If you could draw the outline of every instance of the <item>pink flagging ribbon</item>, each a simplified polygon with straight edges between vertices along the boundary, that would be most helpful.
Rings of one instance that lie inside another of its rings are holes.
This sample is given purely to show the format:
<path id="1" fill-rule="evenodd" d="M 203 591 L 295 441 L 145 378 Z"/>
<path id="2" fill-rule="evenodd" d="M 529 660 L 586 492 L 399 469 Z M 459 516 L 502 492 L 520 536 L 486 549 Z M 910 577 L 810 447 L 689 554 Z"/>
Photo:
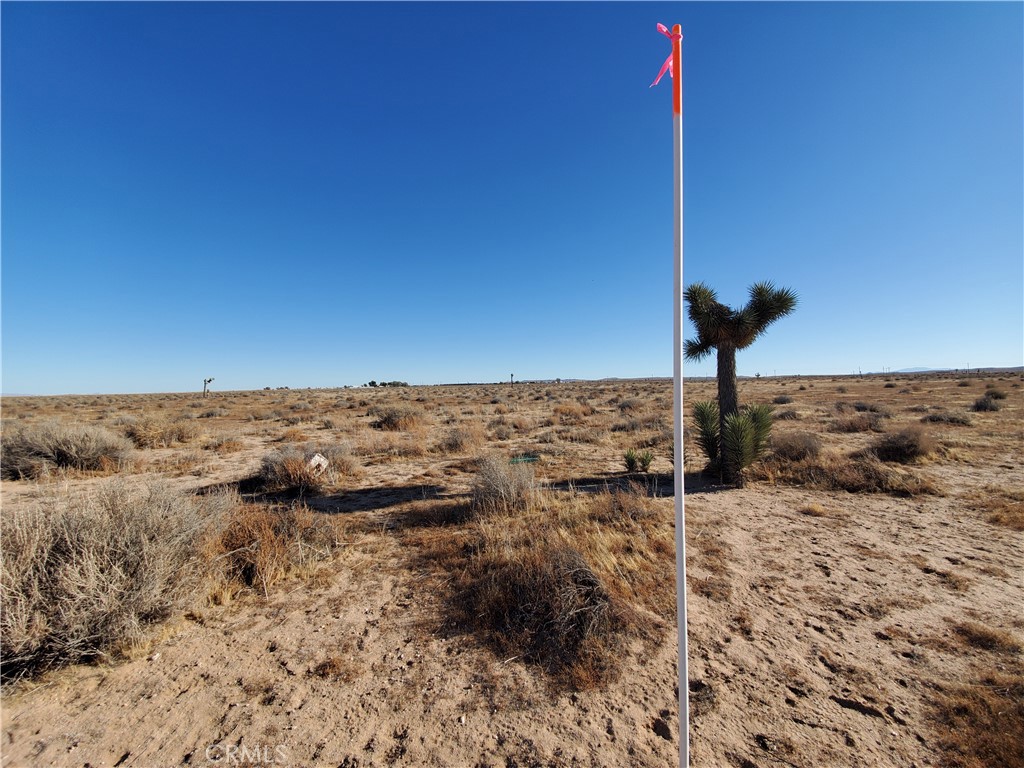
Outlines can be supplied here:
<path id="1" fill-rule="evenodd" d="M 654 87 L 659 83 L 666 71 L 669 73 L 670 77 L 674 77 L 673 68 L 672 54 L 671 51 L 668 57 L 663 64 L 655 80 L 649 87 Z M 658 22 L 657 29 L 659 32 L 667 37 L 672 41 L 677 40 L 682 40 L 683 35 L 669 32 L 666 26 Z"/>

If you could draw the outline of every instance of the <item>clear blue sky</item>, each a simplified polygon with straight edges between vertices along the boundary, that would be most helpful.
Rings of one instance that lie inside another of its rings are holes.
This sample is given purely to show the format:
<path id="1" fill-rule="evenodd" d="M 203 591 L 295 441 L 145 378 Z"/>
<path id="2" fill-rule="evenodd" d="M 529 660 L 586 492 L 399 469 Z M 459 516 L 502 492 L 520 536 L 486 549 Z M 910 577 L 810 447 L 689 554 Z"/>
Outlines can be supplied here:
<path id="1" fill-rule="evenodd" d="M 742 304 L 749 285 L 765 278 L 798 291 L 801 305 L 737 358 L 739 374 L 822 374 L 918 366 L 1021 365 L 1024 342 L 1024 6 L 1020 3 L 658 3 L 338 3 L 2 3 L 2 389 L 7 393 L 194 391 L 211 375 L 216 389 L 357 385 L 372 379 L 427 383 L 542 378 L 672 375 L 672 154 L 670 85 L 647 88 L 670 48 L 654 25 L 681 23 L 685 32 L 686 282 L 707 281 L 727 304 Z M 686 367 L 687 376 L 713 373 L 714 359 Z"/>

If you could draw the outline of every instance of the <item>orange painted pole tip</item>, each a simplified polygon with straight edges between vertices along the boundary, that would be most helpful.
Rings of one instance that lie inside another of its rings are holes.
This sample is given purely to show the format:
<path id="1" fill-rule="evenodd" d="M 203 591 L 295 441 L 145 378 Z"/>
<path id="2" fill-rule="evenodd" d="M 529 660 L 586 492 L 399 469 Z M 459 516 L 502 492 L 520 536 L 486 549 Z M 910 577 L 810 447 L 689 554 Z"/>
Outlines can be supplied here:
<path id="1" fill-rule="evenodd" d="M 673 26 L 673 34 L 672 45 L 673 77 L 672 81 L 673 89 L 673 115 L 681 115 L 682 109 L 682 67 L 681 54 L 682 40 L 681 25 L 677 24 Z"/>

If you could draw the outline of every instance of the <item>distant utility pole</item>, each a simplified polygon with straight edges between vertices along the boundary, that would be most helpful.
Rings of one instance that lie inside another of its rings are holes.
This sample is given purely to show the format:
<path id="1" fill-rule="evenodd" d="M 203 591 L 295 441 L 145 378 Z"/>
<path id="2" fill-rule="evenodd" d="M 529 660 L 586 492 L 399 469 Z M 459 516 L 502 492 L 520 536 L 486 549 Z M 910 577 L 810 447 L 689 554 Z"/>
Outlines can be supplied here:
<path id="1" fill-rule="evenodd" d="M 514 374 L 510 374 L 510 386 L 513 387 L 514 387 Z"/>
<path id="2" fill-rule="evenodd" d="M 203 397 L 206 398 L 208 393 L 208 385 L 215 379 L 212 377 L 204 379 L 203 387 Z"/>

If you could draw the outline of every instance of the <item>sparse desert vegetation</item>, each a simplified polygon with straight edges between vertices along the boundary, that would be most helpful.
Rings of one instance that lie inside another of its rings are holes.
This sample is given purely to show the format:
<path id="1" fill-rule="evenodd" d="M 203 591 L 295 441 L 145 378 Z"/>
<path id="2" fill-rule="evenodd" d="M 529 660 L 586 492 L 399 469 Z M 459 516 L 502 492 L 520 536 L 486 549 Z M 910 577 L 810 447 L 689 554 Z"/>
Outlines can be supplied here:
<path id="1" fill-rule="evenodd" d="M 218 739 L 284 746 L 294 765 L 675 765 L 680 728 L 676 714 L 672 382 L 647 380 L 308 390 L 149 395 L 4 398 L 2 443 L 4 755 L 11 765 L 204 763 L 203 749 Z M 1019 376 L 892 375 L 737 380 L 738 413 L 771 413 L 768 432 L 732 438 L 734 483 L 704 469 L 722 444 L 715 381 L 687 381 L 683 461 L 686 483 L 692 754 L 696 765 L 875 765 L 1021 766 L 1022 687 L 1024 485 L 1020 484 L 1022 400 Z M 187 723 L 175 701 L 188 693 Z"/>

